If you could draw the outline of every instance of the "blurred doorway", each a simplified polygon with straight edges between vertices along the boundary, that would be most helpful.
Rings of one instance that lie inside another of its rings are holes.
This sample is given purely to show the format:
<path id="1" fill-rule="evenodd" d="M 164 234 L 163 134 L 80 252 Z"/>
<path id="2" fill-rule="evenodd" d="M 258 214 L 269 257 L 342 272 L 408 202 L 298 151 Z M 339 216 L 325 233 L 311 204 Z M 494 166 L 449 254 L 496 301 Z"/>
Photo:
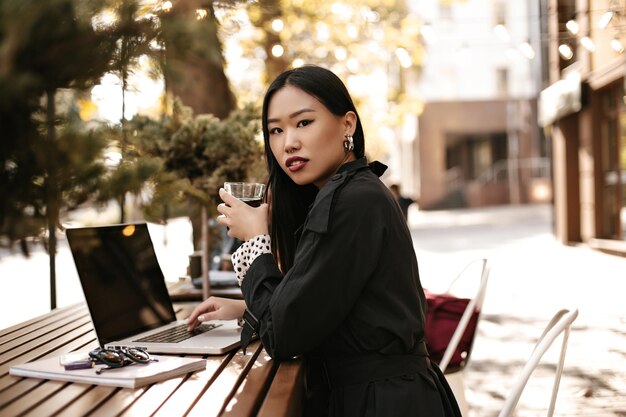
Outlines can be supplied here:
<path id="1" fill-rule="evenodd" d="M 613 84 L 601 93 L 602 115 L 600 122 L 601 140 L 600 144 L 601 190 L 602 206 L 600 222 L 600 231 L 603 238 L 609 239 L 626 240 L 626 108 L 624 100 L 624 83 L 620 81 Z"/>
<path id="2" fill-rule="evenodd" d="M 507 147 L 507 136 L 505 132 L 499 133 L 469 134 L 463 134 L 449 135 L 446 150 L 446 168 L 448 171 L 453 170 L 457 170 L 460 178 L 464 181 L 468 181 L 475 180 L 492 166 L 497 161 L 506 160 L 508 152 Z"/>

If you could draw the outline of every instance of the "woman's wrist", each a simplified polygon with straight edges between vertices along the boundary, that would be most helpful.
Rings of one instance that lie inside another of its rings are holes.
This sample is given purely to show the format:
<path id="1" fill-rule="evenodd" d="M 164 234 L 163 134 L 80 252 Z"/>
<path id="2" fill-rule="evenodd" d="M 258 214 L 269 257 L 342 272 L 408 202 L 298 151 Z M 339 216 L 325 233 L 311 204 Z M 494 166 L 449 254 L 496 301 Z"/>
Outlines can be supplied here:
<path id="1" fill-rule="evenodd" d="M 259 228 L 259 229 L 255 231 L 251 231 L 251 234 L 245 238 L 245 241 L 249 241 L 254 239 L 259 236 L 269 236 L 269 232 L 267 228 L 267 227 L 263 228 Z"/>
<path id="2" fill-rule="evenodd" d="M 240 286 L 247 271 L 254 260 L 259 256 L 265 253 L 271 253 L 271 237 L 267 234 L 262 235 L 258 235 L 244 242 L 232 255 L 232 263 Z"/>

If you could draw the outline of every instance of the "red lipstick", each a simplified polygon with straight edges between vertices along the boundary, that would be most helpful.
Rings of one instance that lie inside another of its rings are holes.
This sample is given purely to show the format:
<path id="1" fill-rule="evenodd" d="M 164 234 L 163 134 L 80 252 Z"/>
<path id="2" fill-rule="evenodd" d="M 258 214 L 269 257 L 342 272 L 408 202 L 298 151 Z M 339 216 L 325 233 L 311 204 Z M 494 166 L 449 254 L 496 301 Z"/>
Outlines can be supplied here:
<path id="1" fill-rule="evenodd" d="M 294 172 L 298 171 L 303 168 L 307 164 L 308 160 L 304 158 L 296 156 L 295 156 L 288 158 L 285 163 L 287 168 L 290 172 Z"/>

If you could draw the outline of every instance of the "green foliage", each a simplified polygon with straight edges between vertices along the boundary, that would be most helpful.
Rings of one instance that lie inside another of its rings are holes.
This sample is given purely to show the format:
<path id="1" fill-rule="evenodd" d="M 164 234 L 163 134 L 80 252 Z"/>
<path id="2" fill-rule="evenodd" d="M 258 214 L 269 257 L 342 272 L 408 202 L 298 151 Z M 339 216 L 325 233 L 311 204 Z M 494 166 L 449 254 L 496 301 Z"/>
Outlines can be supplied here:
<path id="1" fill-rule="evenodd" d="M 150 218 L 165 221 L 167 216 L 175 212 L 182 212 L 182 206 L 188 198 L 209 206 L 210 210 L 214 212 L 215 203 L 218 199 L 217 191 L 227 179 L 236 181 L 247 179 L 254 175 L 261 179 L 265 169 L 259 168 L 263 155 L 261 143 L 256 139 L 260 129 L 259 110 L 251 104 L 234 111 L 223 121 L 211 115 L 198 115 L 194 117 L 190 108 L 185 106 L 178 100 L 174 100 L 172 113 L 157 120 L 144 116 L 136 116 L 127 123 L 129 155 L 136 154 L 144 158 L 154 158 L 160 162 L 163 171 L 157 170 L 147 182 L 149 198 L 144 205 L 145 212 Z"/>
<path id="2" fill-rule="evenodd" d="M 59 198 L 66 210 L 71 210 L 86 202 L 99 189 L 104 168 L 100 161 L 105 144 L 103 138 L 91 131 L 86 131 L 68 123 L 60 129 L 56 141 L 43 143 L 37 135 L 23 135 L 12 150 L 3 153 L 2 162 L 5 168 L 1 173 L 3 185 L 0 189 L 1 210 L 0 215 L 0 235 L 5 236 L 11 241 L 20 240 L 28 237 L 40 235 L 45 227 L 47 205 L 45 189 L 45 179 L 47 175 L 45 161 L 51 155 L 55 155 L 57 168 L 55 176 L 60 194 Z"/>
<path id="3" fill-rule="evenodd" d="M 161 161 L 155 158 L 142 157 L 135 159 L 126 158 L 122 160 L 118 166 L 108 172 L 101 182 L 98 192 L 98 201 L 105 203 L 122 195 L 128 192 L 138 196 L 143 190 L 145 183 L 150 180 L 158 173 L 162 166 Z"/>
<path id="4" fill-rule="evenodd" d="M 251 32 L 242 30 L 238 12 L 226 10 L 221 21 L 223 35 L 237 39 L 242 50 L 241 60 L 252 68 L 258 66 L 261 59 L 267 74 L 263 81 L 271 82 L 285 66 L 290 67 L 305 64 L 316 64 L 329 68 L 347 83 L 360 115 L 366 134 L 366 149 L 370 156 L 384 160 L 388 157 L 389 131 L 400 132 L 406 117 L 417 117 L 423 104 L 414 86 L 426 55 L 421 34 L 422 22 L 417 14 L 412 13 L 405 0 L 288 0 L 260 0 L 244 4 L 250 21 L 256 28 L 250 37 L 242 34 Z M 233 84 L 237 96 L 249 99 L 262 96 L 264 83 L 258 83 L 251 77 L 243 82 Z M 280 45 L 284 50 L 280 57 L 272 56 L 272 48 Z M 283 25 L 275 25 L 279 20 Z"/>
<path id="5" fill-rule="evenodd" d="M 135 1 L 129 0 L 125 0 L 120 2 L 116 10 L 118 18 L 114 26 L 119 37 L 111 65 L 111 70 L 122 79 L 133 73 L 140 57 L 145 56 L 147 57 L 158 58 L 159 52 L 154 50 L 151 46 L 152 42 L 157 40 L 158 34 L 158 25 L 156 21 L 139 16 L 139 4 Z"/>
<path id="6" fill-rule="evenodd" d="M 36 105 L 23 94 L 19 83 L 12 82 L 13 80 L 0 77 L 0 125 L 2 129 L 2 137 L 0 141 L 0 236 L 6 236 L 9 241 L 15 241 L 27 236 L 35 236 L 39 234 L 45 223 L 41 191 L 41 179 L 44 173 L 37 162 L 39 158 L 35 151 L 38 137 L 37 125 L 30 116 Z M 20 137 L 12 133 L 21 132 Z"/>
<path id="7" fill-rule="evenodd" d="M 405 48 L 412 60 L 412 66 L 419 67 L 423 60 L 424 51 L 420 39 L 420 19 L 408 11 L 404 0 L 344 0 L 340 2 L 323 0 L 314 2 L 302 0 L 279 1 L 262 0 L 248 3 L 247 8 L 249 19 L 259 30 L 252 42 L 242 44 L 245 49 L 257 47 L 258 41 L 275 33 L 271 26 L 272 22 L 265 19 L 280 17 L 285 27 L 278 32 L 281 44 L 285 50 L 283 58 L 290 62 L 299 59 L 306 63 L 323 65 L 331 68 L 342 77 L 351 74 L 365 74 L 380 70 L 388 70 L 389 66 L 398 65 L 395 55 L 396 48 Z M 269 3 L 280 3 L 280 12 L 273 17 L 264 12 Z"/>
<path id="8" fill-rule="evenodd" d="M 249 105 L 234 111 L 225 120 L 220 120 L 212 115 L 201 115 L 193 116 L 190 109 L 175 101 L 172 114 L 157 121 L 143 116 L 137 116 L 128 123 L 130 144 L 140 153 L 160 158 L 166 171 L 175 174 L 178 181 L 167 177 L 160 177 L 160 182 L 154 182 L 153 199 L 186 196 L 212 207 L 218 198 L 217 192 L 226 180 L 237 181 L 248 179 L 253 170 L 258 174 L 263 153 L 261 144 L 257 139 L 260 127 L 259 112 L 256 107 Z M 177 194 L 172 187 L 179 189 Z"/>
<path id="9" fill-rule="evenodd" d="M 190 187 L 189 183 L 185 180 L 179 178 L 175 173 L 167 171 L 159 171 L 145 184 L 144 193 L 148 195 L 142 206 L 143 213 L 147 221 L 158 223 L 165 223 L 170 218 L 188 216 L 188 210 L 187 191 Z"/>
<path id="10" fill-rule="evenodd" d="M 0 4 L 0 122 L 2 133 L 0 160 L 0 234 L 10 242 L 41 234 L 46 226 L 54 228 L 59 222 L 59 211 L 72 209 L 85 202 L 99 189 L 103 172 L 102 154 L 105 144 L 98 132 L 90 130 L 79 120 L 72 118 L 72 108 L 63 109 L 65 115 L 56 110 L 60 101 L 57 93 L 63 89 L 82 89 L 94 85 L 104 73 L 110 70 L 118 39 L 130 30 L 129 26 L 112 27 L 92 25 L 92 18 L 102 11 L 103 1 L 53 0 L 2 0 Z M 42 103 L 46 103 L 47 109 L 43 110 Z"/>
<path id="11" fill-rule="evenodd" d="M 172 106 L 172 113 L 169 115 L 163 115 L 160 120 L 156 120 L 147 116 L 137 115 L 127 123 L 127 127 L 129 147 L 135 150 L 139 153 L 153 156 L 165 159 L 171 147 L 171 138 L 184 124 L 188 123 L 192 120 L 193 116 L 191 109 L 185 106 L 177 99 L 175 99 Z"/>
<path id="12" fill-rule="evenodd" d="M 179 100 L 175 100 L 173 104 L 173 111 L 171 115 L 165 115 L 158 120 L 142 115 L 136 115 L 125 124 L 127 145 L 126 160 L 130 157 L 141 160 L 149 160 L 156 164 L 149 177 L 144 180 L 142 191 L 142 209 L 147 220 L 155 222 L 166 222 L 169 217 L 186 215 L 186 190 L 190 188 L 189 182 L 185 179 L 181 179 L 178 175 L 165 169 L 165 159 L 169 151 L 172 135 L 188 120 L 192 117 L 190 109 L 183 107 Z"/>
<path id="13" fill-rule="evenodd" d="M 2 58 L 5 73 L 13 73 L 29 79 L 40 90 L 40 94 L 47 90 L 70 87 L 80 88 L 93 84 L 107 69 L 116 44 L 116 35 L 109 30 L 94 30 L 90 19 L 98 12 L 97 8 L 75 7 L 74 0 L 3 0 L 1 14 L 3 18 L 1 25 L 3 36 Z"/>
<path id="14" fill-rule="evenodd" d="M 61 193 L 61 200 L 69 211 L 88 201 L 91 196 L 98 193 L 100 189 L 105 168 L 102 157 L 106 144 L 105 139 L 94 130 L 85 131 L 70 125 L 64 127 L 59 133 L 58 139 L 54 144 L 56 148 L 54 153 L 57 157 L 57 176 L 58 186 Z"/>
<path id="15" fill-rule="evenodd" d="M 260 126 L 258 118 L 259 111 L 251 105 L 234 111 L 225 119 L 220 120 L 211 115 L 199 115 L 185 123 L 172 137 L 172 144 L 167 156 L 166 167 L 177 172 L 182 176 L 188 179 L 198 192 L 194 195 L 206 203 L 217 200 L 218 191 L 225 181 L 239 181 L 247 179 L 249 175 L 248 170 L 249 166 L 262 157 L 262 151 L 261 144 L 256 139 Z"/>

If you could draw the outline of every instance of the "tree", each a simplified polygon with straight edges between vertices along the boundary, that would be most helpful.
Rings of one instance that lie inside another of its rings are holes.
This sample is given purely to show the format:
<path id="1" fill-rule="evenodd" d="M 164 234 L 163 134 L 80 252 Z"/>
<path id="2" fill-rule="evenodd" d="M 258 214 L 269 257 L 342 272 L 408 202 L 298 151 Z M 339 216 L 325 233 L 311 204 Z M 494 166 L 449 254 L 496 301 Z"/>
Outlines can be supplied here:
<path id="1" fill-rule="evenodd" d="M 265 62 L 265 70 L 264 83 L 268 84 L 282 72 L 290 66 L 286 56 L 282 53 L 283 49 L 280 34 L 284 26 L 283 17 L 283 8 L 280 0 L 261 0 L 258 2 L 252 2 L 248 7 L 248 14 L 251 22 L 263 32 L 262 42 L 262 47 L 266 57 Z M 274 48 L 280 48 L 274 52 Z"/>
<path id="2" fill-rule="evenodd" d="M 186 177 L 182 177 L 176 172 L 166 167 L 173 135 L 192 117 L 191 109 L 182 105 L 179 100 L 174 100 L 171 112 L 164 112 L 158 120 L 144 115 L 135 115 L 127 124 L 129 145 L 134 149 L 141 159 L 149 159 L 159 167 L 144 185 L 143 192 L 149 193 L 149 197 L 143 206 L 144 216 L 158 222 L 166 223 L 172 212 L 177 213 L 181 212 L 180 207 L 185 203 L 189 193 L 190 184 Z"/>
<path id="3" fill-rule="evenodd" d="M 132 127 L 126 122 L 122 125 L 104 126 L 98 130 L 99 134 L 106 139 L 108 149 L 114 154 L 119 152 L 119 158 L 114 165 L 110 164 L 103 174 L 97 194 L 96 202 L 103 205 L 107 204 L 112 200 L 117 201 L 120 206 L 121 217 L 119 222 L 124 223 L 126 219 L 124 205 L 126 193 L 130 193 L 136 197 L 144 191 L 146 184 L 152 181 L 159 175 L 162 165 L 160 161 L 136 148 L 132 137 L 123 138 Z"/>
<path id="4" fill-rule="evenodd" d="M 0 122 L 3 132 L 0 142 L 0 199 L 0 236 L 4 236 L 8 243 L 19 242 L 24 254 L 29 255 L 28 237 L 39 235 L 45 226 L 45 206 L 42 194 L 42 180 L 45 171 L 38 162 L 41 158 L 36 151 L 36 145 L 40 138 L 37 124 L 30 116 L 37 111 L 37 103 L 28 92 L 27 81 L 22 77 L 3 73 L 0 77 Z"/>
<path id="5" fill-rule="evenodd" d="M 210 114 L 193 116 L 190 108 L 184 106 L 178 101 L 174 101 L 172 115 L 157 122 L 144 117 L 137 117 L 132 120 L 133 132 L 138 148 L 151 155 L 162 159 L 166 170 L 176 173 L 186 184 L 178 183 L 184 193 L 201 207 L 202 229 L 203 286 L 205 298 L 209 296 L 208 269 L 209 250 L 211 243 L 208 228 L 208 216 L 216 214 L 216 205 L 219 200 L 218 191 L 225 181 L 264 180 L 264 178 L 250 178 L 255 173 L 254 168 L 261 164 L 263 152 L 261 143 L 256 140 L 260 127 L 258 109 L 251 105 L 235 110 L 224 121 Z"/>
<path id="6" fill-rule="evenodd" d="M 199 0 L 180 0 L 170 9 L 163 10 L 160 14 L 165 55 L 164 72 L 168 93 L 178 98 L 196 114 L 211 114 L 220 119 L 226 118 L 236 107 L 237 103 L 225 73 L 225 66 L 221 41 L 218 34 L 219 23 L 216 17 L 213 1 Z M 192 221 L 194 236 L 194 248 L 200 247 L 202 222 L 199 211 L 192 201 L 189 216 Z"/>
<path id="7" fill-rule="evenodd" d="M 110 175 L 107 188 L 103 192 L 101 198 L 113 198 L 118 202 L 120 209 L 120 224 L 126 221 L 125 208 L 126 196 L 129 192 L 137 195 L 147 180 L 154 175 L 157 168 L 153 163 L 139 159 L 132 152 L 128 145 L 126 122 L 126 95 L 129 77 L 138 66 L 139 59 L 144 56 L 158 58 L 158 53 L 150 45 L 157 40 L 158 33 L 156 22 L 152 19 L 140 14 L 139 6 L 136 0 L 122 0 L 113 6 L 117 17 L 114 26 L 120 35 L 111 65 L 111 72 L 120 79 L 122 96 L 119 135 L 113 135 L 112 142 L 116 143 L 121 155 L 121 162 Z"/>
<path id="8" fill-rule="evenodd" d="M 209 215 L 216 215 L 215 208 L 218 199 L 218 190 L 225 181 L 243 181 L 249 179 L 249 167 L 254 166 L 255 160 L 261 159 L 262 151 L 261 145 L 254 140 L 260 128 L 258 121 L 258 112 L 252 105 L 233 112 L 225 119 L 221 121 L 212 115 L 199 115 L 185 123 L 172 137 L 172 144 L 168 153 L 166 167 L 180 173 L 190 181 L 191 187 L 189 191 L 193 198 L 201 206 L 201 237 L 203 292 L 205 298 L 211 294 L 208 276 L 211 243 L 208 222 Z"/>
<path id="9" fill-rule="evenodd" d="M 177 97 L 196 114 L 211 114 L 220 119 L 227 117 L 237 106 L 236 99 L 231 90 L 229 82 L 225 74 L 222 44 L 218 35 L 219 23 L 216 18 L 213 1 L 199 0 L 180 0 L 171 8 L 160 13 L 162 36 L 165 47 L 165 58 L 164 73 L 169 90 L 168 92 Z"/>
<path id="10" fill-rule="evenodd" d="M 16 123 L 10 123 L 11 130 L 3 133 L 10 137 L 3 151 L 3 160 L 13 171 L 3 175 L 7 188 L 8 199 L 4 197 L 0 231 L 9 229 L 9 238 L 23 240 L 45 223 L 50 264 L 51 308 L 56 308 L 56 230 L 59 225 L 59 214 L 73 195 L 77 203 L 86 199 L 83 191 L 93 190 L 93 179 L 100 169 L 94 161 L 77 158 L 72 154 L 83 149 L 90 149 L 82 155 L 96 158 L 100 144 L 93 135 L 71 125 L 68 117 L 61 117 L 57 108 L 57 92 L 62 89 L 82 89 L 95 84 L 108 69 L 118 36 L 117 31 L 104 29 L 96 30 L 92 25 L 92 19 L 100 10 L 100 2 L 75 2 L 71 0 L 49 0 L 45 2 L 16 0 L 5 0 L 0 5 L 0 63 L 0 87 L 9 93 L 9 97 L 22 96 L 14 110 L 5 101 L 0 106 L 3 113 L 0 119 L 7 120 L 17 114 Z M 18 229 L 6 223 L 12 219 L 25 226 Z M 23 190 L 12 189 L 17 185 L 25 186 Z M 82 166 L 72 166 L 73 161 Z M 39 104 L 43 97 L 44 106 Z"/>
<path id="11" fill-rule="evenodd" d="M 368 152 L 380 157 L 385 153 L 385 133 L 402 125 L 404 117 L 417 117 L 421 103 L 418 92 L 413 89 L 424 57 L 424 51 L 420 33 L 421 23 L 419 18 L 408 10 L 406 0 L 322 0 L 314 2 L 301 0 L 280 1 L 276 0 L 261 0 L 245 4 L 250 21 L 257 29 L 251 39 L 242 39 L 240 44 L 245 50 L 242 55 L 246 57 L 258 56 L 259 47 L 265 51 L 265 79 L 271 81 L 285 66 L 292 67 L 307 63 L 322 65 L 331 69 L 347 82 L 360 113 L 362 121 L 367 132 Z M 239 94 L 245 94 L 250 86 L 246 86 Z M 237 32 L 230 32 L 228 36 L 239 36 Z M 232 19 L 233 12 L 227 19 Z"/>

